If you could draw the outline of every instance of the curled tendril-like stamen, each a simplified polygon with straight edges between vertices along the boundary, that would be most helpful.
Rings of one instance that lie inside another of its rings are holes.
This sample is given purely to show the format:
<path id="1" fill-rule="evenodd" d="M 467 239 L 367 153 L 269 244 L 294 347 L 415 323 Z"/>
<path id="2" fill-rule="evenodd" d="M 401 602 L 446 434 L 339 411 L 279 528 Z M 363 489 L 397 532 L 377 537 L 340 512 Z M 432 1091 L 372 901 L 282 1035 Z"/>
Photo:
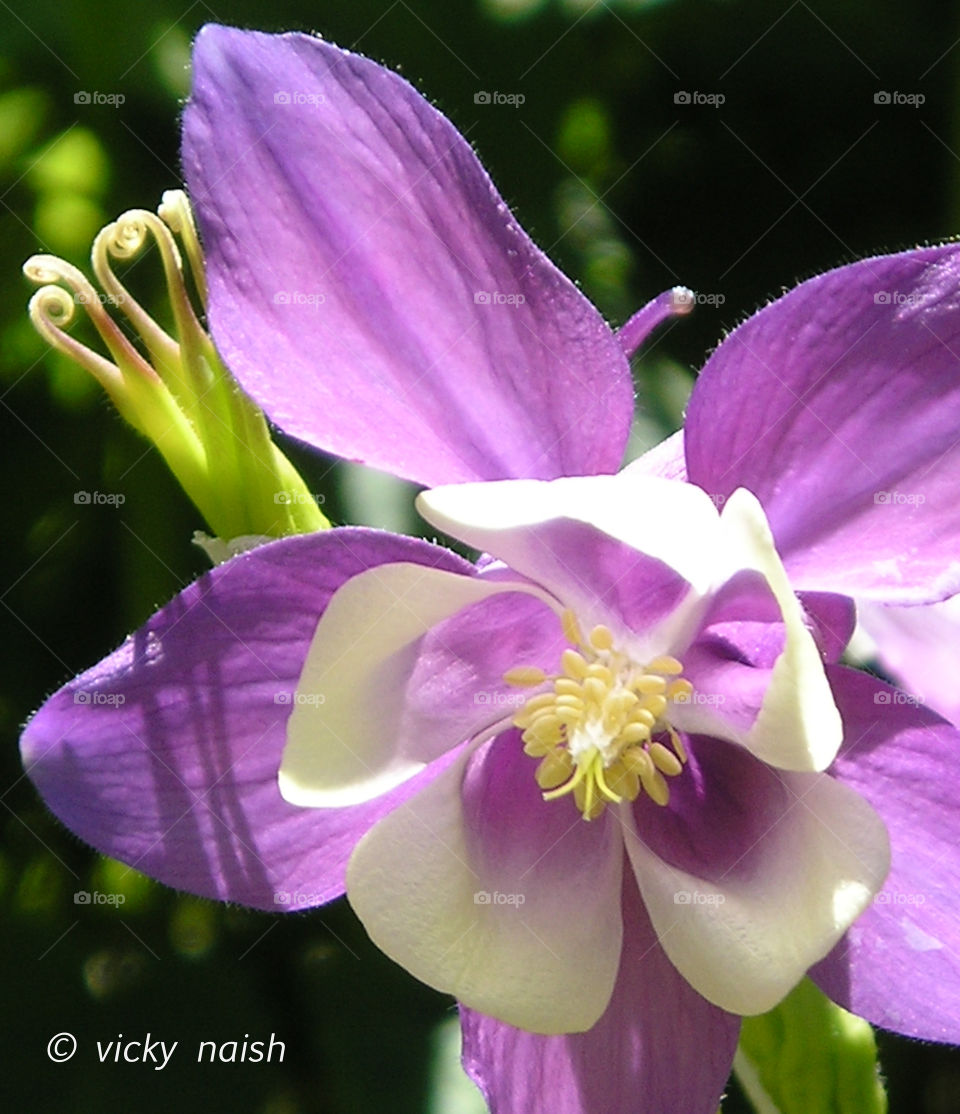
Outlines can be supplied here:
<path id="1" fill-rule="evenodd" d="M 167 367 L 171 367 L 179 359 L 179 347 L 176 341 L 155 322 L 119 280 L 111 267 L 110 259 L 127 260 L 135 258 L 147 243 L 148 233 L 146 222 L 141 218 L 153 216 L 142 210 L 131 210 L 101 230 L 94 240 L 91 252 L 93 270 L 102 288 L 115 299 L 116 303 L 143 339 L 155 360 L 159 360 Z M 169 231 L 161 223 L 162 235 L 167 237 L 174 253 L 176 249 Z M 179 270 L 179 252 L 173 258 L 173 270 Z M 163 258 L 165 272 L 167 261 Z"/>
<path id="2" fill-rule="evenodd" d="M 191 271 L 202 306 L 205 308 L 207 303 L 207 287 L 204 261 L 191 206 L 185 192 L 181 190 L 168 190 L 163 193 L 161 205 L 157 208 L 159 216 L 179 239 L 188 259 Z"/>
<path id="3" fill-rule="evenodd" d="M 103 387 L 112 395 L 115 388 L 120 388 L 122 377 L 118 368 L 103 357 L 64 331 L 74 318 L 76 302 L 64 288 L 56 285 L 47 285 L 36 291 L 30 299 L 28 310 L 31 321 L 38 332 L 50 345 L 77 362 L 92 374 Z"/>
<path id="4" fill-rule="evenodd" d="M 28 303 L 31 321 L 48 343 L 86 368 L 112 394 L 123 378 L 120 368 L 125 367 L 151 381 L 157 381 L 157 373 L 143 358 L 105 310 L 102 297 L 80 271 L 69 263 L 49 255 L 35 255 L 26 261 L 22 269 L 27 278 L 41 286 Z M 78 305 L 83 307 L 118 367 L 63 331 L 74 319 Z"/>
<path id="5" fill-rule="evenodd" d="M 24 266 L 25 276 L 42 287 L 32 296 L 28 310 L 35 329 L 51 346 L 83 367 L 104 387 L 123 417 L 157 447 L 182 486 L 220 538 L 269 537 L 320 529 L 330 524 L 318 509 L 298 472 L 273 442 L 264 415 L 238 387 L 199 320 L 185 282 L 184 261 L 174 235 L 179 236 L 194 277 L 194 297 L 206 297 L 202 255 L 188 201 L 182 191 L 168 191 L 158 213 L 131 209 L 99 232 L 91 249 L 92 265 L 103 294 L 75 267 L 51 255 L 35 255 Z M 151 240 L 156 244 L 163 267 L 174 323 L 172 335 L 161 328 L 135 299 L 113 271 L 112 260 L 133 261 Z M 113 362 L 66 333 L 80 306 L 89 315 Z M 116 319 L 121 313 L 137 333 L 143 349 L 135 345 Z M 293 492 L 298 497 L 279 501 L 278 492 Z"/>

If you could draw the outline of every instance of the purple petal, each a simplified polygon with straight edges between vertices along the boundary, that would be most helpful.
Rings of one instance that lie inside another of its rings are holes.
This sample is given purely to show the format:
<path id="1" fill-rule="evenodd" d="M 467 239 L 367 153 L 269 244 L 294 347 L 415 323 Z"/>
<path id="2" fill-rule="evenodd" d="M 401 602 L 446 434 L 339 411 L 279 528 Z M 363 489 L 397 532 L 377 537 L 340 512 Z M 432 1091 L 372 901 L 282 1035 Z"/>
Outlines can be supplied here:
<path id="1" fill-rule="evenodd" d="M 872 905 L 852 927 L 831 954 L 812 972 L 820 986 L 840 1004 L 882 1027 L 923 1039 L 960 1043 L 960 810 L 957 806 L 958 763 L 960 733 L 931 712 L 910 702 L 905 694 L 855 670 L 834 666 L 829 673 L 847 729 L 846 741 L 830 773 L 869 800 L 884 820 L 891 838 L 892 866 L 886 883 Z"/>
<path id="2" fill-rule="evenodd" d="M 623 952 L 614 995 L 604 1015 L 590 1031 L 582 1034 L 545 1037 L 523 1031 L 461 1006 L 464 1068 L 484 1093 L 492 1114 L 526 1114 L 539 1109 L 564 1114 L 715 1114 L 727 1080 L 739 1033 L 739 1019 L 707 1003 L 677 973 L 659 945 L 632 882 L 625 888 Z"/>
<path id="3" fill-rule="evenodd" d="M 873 644 L 873 651 L 884 670 L 904 688 L 918 696 L 928 707 L 956 724 L 960 724 L 960 684 L 958 680 L 958 655 L 960 651 L 960 595 L 939 603 L 917 607 L 890 607 L 864 602 L 856 609 L 859 622 Z"/>
<path id="4" fill-rule="evenodd" d="M 343 529 L 278 541 L 227 562 L 192 584 L 103 662 L 66 685 L 39 710 L 23 734 L 22 751 L 26 770 L 50 808 L 76 834 L 98 849 L 178 889 L 276 911 L 320 903 L 343 893 L 345 863 L 359 837 L 384 814 L 439 771 L 439 766 L 391 795 L 367 805 L 323 812 L 294 808 L 281 798 L 276 781 L 294 689 L 317 621 L 333 592 L 350 576 L 385 562 L 413 561 L 458 572 L 470 571 L 470 565 L 439 547 L 370 530 Z"/>
<path id="5" fill-rule="evenodd" d="M 954 244 L 861 261 L 806 282 L 744 323 L 725 340 L 702 371 L 691 398 L 685 430 L 689 479 L 721 498 L 743 485 L 761 500 L 794 585 L 901 603 L 932 602 L 960 588 L 960 502 L 955 495 L 960 456 L 960 249 Z"/>
<path id="6" fill-rule="evenodd" d="M 825 660 L 832 663 L 837 661 L 845 651 L 855 628 L 857 619 L 857 611 L 854 601 L 849 597 L 833 593 L 813 592 L 800 592 L 799 596 L 815 639 Z"/>
<path id="7" fill-rule="evenodd" d="M 488 478 L 539 477 L 614 471 L 622 459 L 634 403 L 629 368 L 618 342 L 595 309 L 528 239 L 457 130 L 399 76 L 363 58 L 301 33 L 275 36 L 207 25 L 195 41 L 193 91 L 185 115 L 183 162 L 208 256 L 211 330 L 222 354 L 244 387 L 282 429 L 319 447 L 429 485 Z"/>
<path id="8" fill-rule="evenodd" d="M 695 688 L 690 700 L 679 703 L 672 718 L 677 727 L 688 732 L 714 734 L 735 742 L 747 735 L 755 723 L 771 681 L 772 669 L 784 649 L 785 637 L 781 611 L 765 579 L 756 571 L 741 571 L 724 585 L 711 602 L 696 639 L 683 655 L 684 675 Z"/>

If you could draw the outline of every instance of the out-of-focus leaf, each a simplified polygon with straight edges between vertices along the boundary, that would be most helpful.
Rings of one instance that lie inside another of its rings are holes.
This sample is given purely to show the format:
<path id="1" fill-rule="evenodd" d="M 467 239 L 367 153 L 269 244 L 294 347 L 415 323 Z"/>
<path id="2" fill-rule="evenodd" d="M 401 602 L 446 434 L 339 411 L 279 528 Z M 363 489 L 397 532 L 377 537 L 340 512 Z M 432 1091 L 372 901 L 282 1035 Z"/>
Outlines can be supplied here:
<path id="1" fill-rule="evenodd" d="M 744 1020 L 735 1068 L 738 1079 L 759 1114 L 887 1114 L 887 1098 L 879 1075 L 876 1044 L 872 1028 L 867 1022 L 835 1005 L 807 978 L 770 1013 Z"/>

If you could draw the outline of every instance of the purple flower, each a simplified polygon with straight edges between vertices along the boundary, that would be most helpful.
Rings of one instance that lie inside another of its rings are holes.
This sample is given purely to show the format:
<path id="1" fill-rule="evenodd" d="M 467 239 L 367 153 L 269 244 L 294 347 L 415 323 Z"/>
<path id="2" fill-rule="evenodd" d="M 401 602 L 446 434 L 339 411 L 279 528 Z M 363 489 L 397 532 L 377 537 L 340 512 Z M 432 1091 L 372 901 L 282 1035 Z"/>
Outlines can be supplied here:
<path id="1" fill-rule="evenodd" d="M 808 969 L 833 998 L 876 1023 L 920 1038 L 960 1041 L 957 905 L 960 821 L 954 798 L 956 730 L 926 709 L 892 700 L 889 686 L 838 663 L 854 625 L 853 597 L 894 604 L 934 603 L 960 589 L 960 504 L 953 498 L 960 452 L 960 250 L 948 245 L 863 261 L 808 281 L 737 328 L 708 361 L 691 396 L 685 431 L 618 475 L 631 417 L 632 393 L 626 355 L 678 302 L 665 294 L 616 335 L 526 238 L 457 131 L 395 74 L 315 39 L 206 28 L 198 40 L 183 154 L 208 256 L 211 331 L 230 369 L 275 422 L 307 442 L 436 487 L 420 499 L 429 520 L 489 555 L 476 566 L 430 543 L 352 527 L 277 541 L 227 562 L 187 589 L 106 660 L 53 695 L 26 728 L 22 747 L 28 772 L 56 815 L 92 845 L 174 886 L 267 909 L 299 908 L 347 893 L 373 938 L 418 976 L 462 997 L 466 1063 L 496 1112 L 714 1112 L 728 1074 L 742 1014 L 769 1007 Z"/>

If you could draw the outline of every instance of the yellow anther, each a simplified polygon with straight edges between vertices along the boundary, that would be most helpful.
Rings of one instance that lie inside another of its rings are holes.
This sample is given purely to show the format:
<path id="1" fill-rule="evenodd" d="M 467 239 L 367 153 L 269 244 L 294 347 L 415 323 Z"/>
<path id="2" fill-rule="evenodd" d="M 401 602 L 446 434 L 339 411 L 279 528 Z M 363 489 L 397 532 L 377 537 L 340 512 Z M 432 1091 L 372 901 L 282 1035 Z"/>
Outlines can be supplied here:
<path id="1" fill-rule="evenodd" d="M 628 746 L 648 741 L 650 737 L 650 728 L 643 724 L 635 722 L 631 722 L 626 725 L 617 737 L 617 741 L 623 745 Z"/>
<path id="2" fill-rule="evenodd" d="M 547 679 L 545 674 L 540 668 L 529 666 L 520 666 L 512 669 L 503 674 L 503 679 L 506 684 L 512 687 L 533 687 L 541 684 Z"/>
<path id="3" fill-rule="evenodd" d="M 570 708 L 582 713 L 584 706 L 584 699 L 579 693 L 575 695 L 569 694 L 555 696 L 554 705 L 557 709 L 564 708 Z"/>
<path id="4" fill-rule="evenodd" d="M 665 697 L 661 695 L 649 695 L 644 698 L 643 703 L 643 707 L 647 710 L 658 720 L 664 715 L 667 707 L 667 701 Z"/>
<path id="5" fill-rule="evenodd" d="M 677 756 L 660 743 L 655 742 L 650 745 L 648 753 L 655 766 L 664 774 L 668 776 L 677 776 L 682 770 L 682 764 Z"/>
<path id="6" fill-rule="evenodd" d="M 607 686 L 613 685 L 613 673 L 607 666 L 600 663 L 595 662 L 588 665 L 587 676 L 601 680 Z"/>
<path id="7" fill-rule="evenodd" d="M 666 696 L 672 700 L 682 702 L 689 699 L 693 692 L 693 686 L 689 681 L 684 678 L 678 678 L 670 683 L 666 689 Z"/>
<path id="8" fill-rule="evenodd" d="M 561 616 L 561 622 L 564 635 L 567 641 L 574 645 L 584 646 L 584 640 L 578 623 L 575 614 L 569 609 L 565 609 Z"/>
<path id="9" fill-rule="evenodd" d="M 669 803 L 669 788 L 660 770 L 654 769 L 653 773 L 647 776 L 641 775 L 641 782 L 646 793 L 654 802 L 662 807 Z"/>
<path id="10" fill-rule="evenodd" d="M 527 736 L 544 740 L 558 738 L 562 724 L 561 718 L 555 714 L 547 714 L 537 718 L 530 726 L 525 733 Z"/>
<path id="11" fill-rule="evenodd" d="M 551 790 L 568 780 L 573 772 L 574 763 L 567 751 L 559 748 L 550 751 L 539 765 L 536 772 L 536 781 L 542 790 Z"/>
<path id="12" fill-rule="evenodd" d="M 526 734 L 523 736 L 524 746 L 523 745 L 524 753 L 531 757 L 542 757 L 554 749 L 555 744 L 543 741 L 532 735 L 529 739 Z"/>
<path id="13" fill-rule="evenodd" d="M 635 772 L 628 770 L 622 761 L 617 761 L 608 768 L 605 775 L 608 784 L 617 794 L 626 799 L 632 801 L 636 799 L 640 791 L 640 781 L 638 776 Z"/>
<path id="14" fill-rule="evenodd" d="M 587 676 L 588 663 L 577 651 L 570 649 L 565 649 L 561 656 L 561 664 L 564 672 L 569 679 L 580 680 Z"/>
<path id="15" fill-rule="evenodd" d="M 633 772 L 642 778 L 652 776 L 655 768 L 648 753 L 640 747 L 631 747 L 622 753 L 621 760 L 626 769 Z"/>
<path id="16" fill-rule="evenodd" d="M 579 682 L 566 677 L 561 677 L 554 682 L 554 689 L 557 696 L 568 695 L 582 697 L 582 690 Z"/>
<path id="17" fill-rule="evenodd" d="M 569 646 L 562 651 L 559 672 L 551 675 L 532 665 L 520 665 L 503 674 L 505 683 L 518 688 L 551 687 L 530 697 L 512 720 L 521 730 L 524 753 L 539 760 L 535 776 L 545 801 L 571 795 L 585 820 L 596 819 L 608 805 L 637 800 L 641 792 L 661 808 L 670 802 L 668 778 L 680 775 L 687 758 L 683 742 L 666 717 L 670 703 L 690 697 L 694 688 L 681 674 L 681 662 L 667 654 L 646 663 L 637 663 L 615 647 L 612 631 L 602 624 L 592 627 L 585 641 L 575 615 L 567 609 L 560 617 Z"/>
<path id="18" fill-rule="evenodd" d="M 560 786 L 543 794 L 543 800 L 552 800 L 571 792 L 575 792 L 582 783 L 585 775 L 586 767 L 582 765 L 577 765 L 572 777 L 567 782 Z"/>
<path id="19" fill-rule="evenodd" d="M 608 684 L 596 677 L 587 677 L 583 683 L 583 691 L 586 699 L 600 705 L 609 691 Z"/>
<path id="20" fill-rule="evenodd" d="M 513 724 L 518 727 L 523 728 L 530 726 L 537 716 L 548 710 L 552 709 L 554 702 L 554 695 L 550 693 L 543 693 L 529 700 L 512 720 Z"/>
<path id="21" fill-rule="evenodd" d="M 686 750 L 681 738 L 672 726 L 668 725 L 667 729 L 674 750 L 682 763 L 686 763 L 688 759 Z"/>
<path id="22" fill-rule="evenodd" d="M 599 651 L 607 651 L 611 649 L 613 645 L 613 635 L 609 628 L 603 625 L 597 625 L 591 631 L 589 637 L 590 646 Z"/>
<path id="23" fill-rule="evenodd" d="M 646 668 L 651 672 L 655 672 L 670 675 L 678 675 L 682 673 L 683 667 L 680 661 L 674 657 L 669 655 L 664 655 L 656 658 L 647 664 Z"/>

